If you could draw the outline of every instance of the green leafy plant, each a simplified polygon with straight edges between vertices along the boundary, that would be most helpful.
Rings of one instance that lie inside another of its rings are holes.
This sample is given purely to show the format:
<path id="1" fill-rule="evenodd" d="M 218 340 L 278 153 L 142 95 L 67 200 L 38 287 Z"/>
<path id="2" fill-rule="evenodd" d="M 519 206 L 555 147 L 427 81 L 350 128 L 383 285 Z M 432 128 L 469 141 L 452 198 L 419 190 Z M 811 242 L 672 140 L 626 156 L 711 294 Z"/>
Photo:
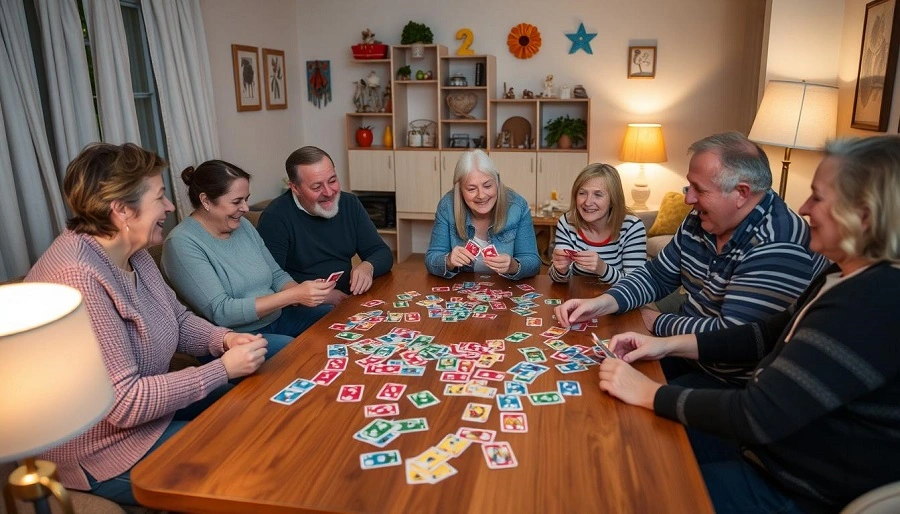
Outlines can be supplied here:
<path id="1" fill-rule="evenodd" d="M 417 43 L 432 44 L 434 36 L 430 28 L 424 24 L 411 21 L 409 21 L 403 29 L 401 37 L 401 44 L 406 45 Z"/>
<path id="2" fill-rule="evenodd" d="M 545 128 L 547 131 L 545 138 L 546 145 L 549 147 L 557 143 L 561 136 L 566 135 L 571 139 L 574 146 L 578 145 L 585 140 L 587 133 L 587 126 L 585 120 L 578 118 L 572 118 L 568 115 L 555 118 L 546 124 Z"/>
<path id="3" fill-rule="evenodd" d="M 407 77 L 407 78 L 411 76 L 411 67 L 408 65 L 404 65 L 398 69 L 397 74 L 398 77 Z"/>

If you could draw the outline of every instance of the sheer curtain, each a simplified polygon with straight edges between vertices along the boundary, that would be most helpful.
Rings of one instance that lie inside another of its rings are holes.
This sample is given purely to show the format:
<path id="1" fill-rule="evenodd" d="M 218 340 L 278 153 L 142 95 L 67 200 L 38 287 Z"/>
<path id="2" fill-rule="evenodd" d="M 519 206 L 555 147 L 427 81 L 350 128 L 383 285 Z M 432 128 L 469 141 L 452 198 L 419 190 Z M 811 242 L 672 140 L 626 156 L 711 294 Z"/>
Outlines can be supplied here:
<path id="1" fill-rule="evenodd" d="M 82 0 L 91 45 L 101 130 L 103 141 L 114 144 L 133 143 L 142 144 L 134 101 L 128 50 L 120 4 L 119 0 Z"/>
<path id="2" fill-rule="evenodd" d="M 155 0 L 141 2 L 153 68 L 159 93 L 173 185 L 179 221 L 190 214 L 191 208 L 180 173 L 184 168 L 219 156 L 218 134 L 217 134 L 211 74 L 199 0 Z"/>
<path id="3" fill-rule="evenodd" d="M 75 157 L 86 144 L 99 140 L 98 126 L 93 105 L 92 93 L 83 36 L 76 0 L 35 0 L 35 6 L 39 16 L 44 63 L 47 80 L 48 96 L 52 124 L 51 128 L 57 165 L 56 170 L 61 184 L 68 163 Z"/>
<path id="4" fill-rule="evenodd" d="M 49 245 L 64 226 L 65 212 L 42 113 L 33 57 L 23 3 L 16 1 L 1 1 L 0 6 L 0 80 L 0 280 L 8 280 L 25 274 L 31 265 Z"/>

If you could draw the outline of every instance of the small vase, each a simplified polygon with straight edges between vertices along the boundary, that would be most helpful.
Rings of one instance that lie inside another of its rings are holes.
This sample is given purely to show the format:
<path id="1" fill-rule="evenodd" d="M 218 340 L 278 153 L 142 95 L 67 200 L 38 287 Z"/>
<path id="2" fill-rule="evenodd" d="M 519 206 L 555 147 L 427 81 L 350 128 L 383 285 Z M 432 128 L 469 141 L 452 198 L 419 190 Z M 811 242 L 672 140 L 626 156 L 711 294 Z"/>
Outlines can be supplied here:
<path id="1" fill-rule="evenodd" d="M 361 147 L 371 147 L 373 140 L 373 134 L 371 129 L 363 128 L 358 128 L 356 132 L 356 138 L 357 144 Z"/>
<path id="2" fill-rule="evenodd" d="M 416 59 L 424 57 L 425 49 L 423 43 L 414 43 L 411 47 L 411 57 Z"/>
<path id="3" fill-rule="evenodd" d="M 387 125 L 385 129 L 383 136 L 383 143 L 384 147 L 388 148 L 392 148 L 393 140 L 391 125 Z"/>
<path id="4" fill-rule="evenodd" d="M 568 135 L 564 134 L 559 137 L 557 144 L 558 149 L 569 149 L 572 147 L 572 143 L 571 139 Z"/>

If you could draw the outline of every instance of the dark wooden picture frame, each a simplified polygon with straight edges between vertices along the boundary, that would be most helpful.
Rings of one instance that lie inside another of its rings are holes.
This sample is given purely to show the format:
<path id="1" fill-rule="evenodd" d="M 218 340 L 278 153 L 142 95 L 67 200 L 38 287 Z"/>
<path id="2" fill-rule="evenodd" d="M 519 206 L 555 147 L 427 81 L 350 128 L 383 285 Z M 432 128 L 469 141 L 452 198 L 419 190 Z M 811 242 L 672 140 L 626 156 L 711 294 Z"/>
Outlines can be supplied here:
<path id="1" fill-rule="evenodd" d="M 657 62 L 657 46 L 628 46 L 628 69 L 627 78 L 634 79 L 642 78 L 649 79 L 655 78 Z"/>
<path id="2" fill-rule="evenodd" d="M 885 132 L 888 127 L 900 40 L 900 12 L 897 5 L 897 0 L 875 0 L 867 4 L 862 38 L 857 81 L 850 127 L 866 130 Z"/>
<path id="3" fill-rule="evenodd" d="M 262 56 L 263 70 L 266 105 L 266 110 L 281 109 L 287 109 L 288 105 L 287 94 L 285 55 L 284 51 L 272 49 L 262 48 Z"/>
<path id="4" fill-rule="evenodd" d="M 262 101 L 260 97 L 260 72 L 258 52 L 257 47 L 231 44 L 232 51 L 233 69 L 237 111 L 257 111 L 262 109 Z"/>

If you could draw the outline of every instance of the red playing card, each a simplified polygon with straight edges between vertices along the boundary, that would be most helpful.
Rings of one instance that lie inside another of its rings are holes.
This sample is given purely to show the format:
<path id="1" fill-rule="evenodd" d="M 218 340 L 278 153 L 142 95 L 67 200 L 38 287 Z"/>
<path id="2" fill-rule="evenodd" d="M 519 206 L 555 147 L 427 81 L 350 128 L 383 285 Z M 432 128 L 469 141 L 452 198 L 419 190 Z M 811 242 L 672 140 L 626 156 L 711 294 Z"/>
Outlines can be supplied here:
<path id="1" fill-rule="evenodd" d="M 346 370 L 348 359 L 347 357 L 342 357 L 338 358 L 334 358 L 330 359 L 326 362 L 325 370 L 334 371 L 342 371 Z"/>
<path id="2" fill-rule="evenodd" d="M 506 374 L 502 372 L 485 369 L 478 369 L 473 373 L 472 378 L 479 379 L 489 380 L 494 381 L 502 381 L 506 378 Z"/>
<path id="3" fill-rule="evenodd" d="M 471 372 L 475 367 L 475 361 L 468 359 L 462 359 L 458 361 L 457 370 L 458 372 L 467 374 Z"/>
<path id="4" fill-rule="evenodd" d="M 364 370 L 364 374 L 397 374 L 401 371 L 401 366 L 396 365 L 380 364 L 373 364 L 371 365 L 367 365 Z"/>
<path id="5" fill-rule="evenodd" d="M 342 275 L 343 275 L 344 271 L 338 271 L 330 274 L 328 278 L 325 280 L 328 282 L 335 282 L 339 280 Z"/>
<path id="6" fill-rule="evenodd" d="M 482 254 L 486 257 L 496 257 L 500 254 L 499 253 L 496 248 L 493 244 L 486 246 L 482 251 Z"/>
<path id="7" fill-rule="evenodd" d="M 361 401 L 364 389 L 364 385 L 343 385 L 340 390 L 337 399 L 338 402 L 357 402 Z"/>
<path id="8" fill-rule="evenodd" d="M 409 312 L 405 313 L 404 318 L 406 322 L 417 322 L 421 320 L 421 315 L 417 312 Z"/>
<path id="9" fill-rule="evenodd" d="M 577 254 L 579 252 L 575 251 L 577 250 L 567 249 L 562 250 L 565 252 L 566 256 L 570 258 L 574 258 Z"/>
<path id="10" fill-rule="evenodd" d="M 469 373 L 449 372 L 443 372 L 440 378 L 440 382 L 463 383 L 468 381 L 469 377 Z"/>
<path id="11" fill-rule="evenodd" d="M 395 416 L 399 414 L 399 405 L 396 403 L 391 403 L 389 404 L 378 404 L 365 406 L 364 411 L 365 417 Z"/>
<path id="12" fill-rule="evenodd" d="M 465 245 L 465 249 L 473 256 L 477 257 L 481 251 L 481 249 L 479 245 L 470 239 Z"/>
<path id="13" fill-rule="evenodd" d="M 377 399 L 386 400 L 396 400 L 401 397 L 407 386 L 405 384 L 387 383 L 380 390 L 376 396 Z"/>
<path id="14" fill-rule="evenodd" d="M 525 413 L 513 412 L 504 412 L 500 414 L 501 422 L 501 432 L 520 433 L 524 433 L 528 432 L 527 418 Z"/>
<path id="15" fill-rule="evenodd" d="M 506 469 L 516 467 L 518 464 L 511 447 L 508 442 L 497 442 L 495 443 L 487 443 L 482 445 L 482 450 L 488 467 L 492 469 Z"/>
<path id="16" fill-rule="evenodd" d="M 342 373 L 339 371 L 335 371 L 323 370 L 316 374 L 312 381 L 314 383 L 325 386 L 329 385 Z"/>

